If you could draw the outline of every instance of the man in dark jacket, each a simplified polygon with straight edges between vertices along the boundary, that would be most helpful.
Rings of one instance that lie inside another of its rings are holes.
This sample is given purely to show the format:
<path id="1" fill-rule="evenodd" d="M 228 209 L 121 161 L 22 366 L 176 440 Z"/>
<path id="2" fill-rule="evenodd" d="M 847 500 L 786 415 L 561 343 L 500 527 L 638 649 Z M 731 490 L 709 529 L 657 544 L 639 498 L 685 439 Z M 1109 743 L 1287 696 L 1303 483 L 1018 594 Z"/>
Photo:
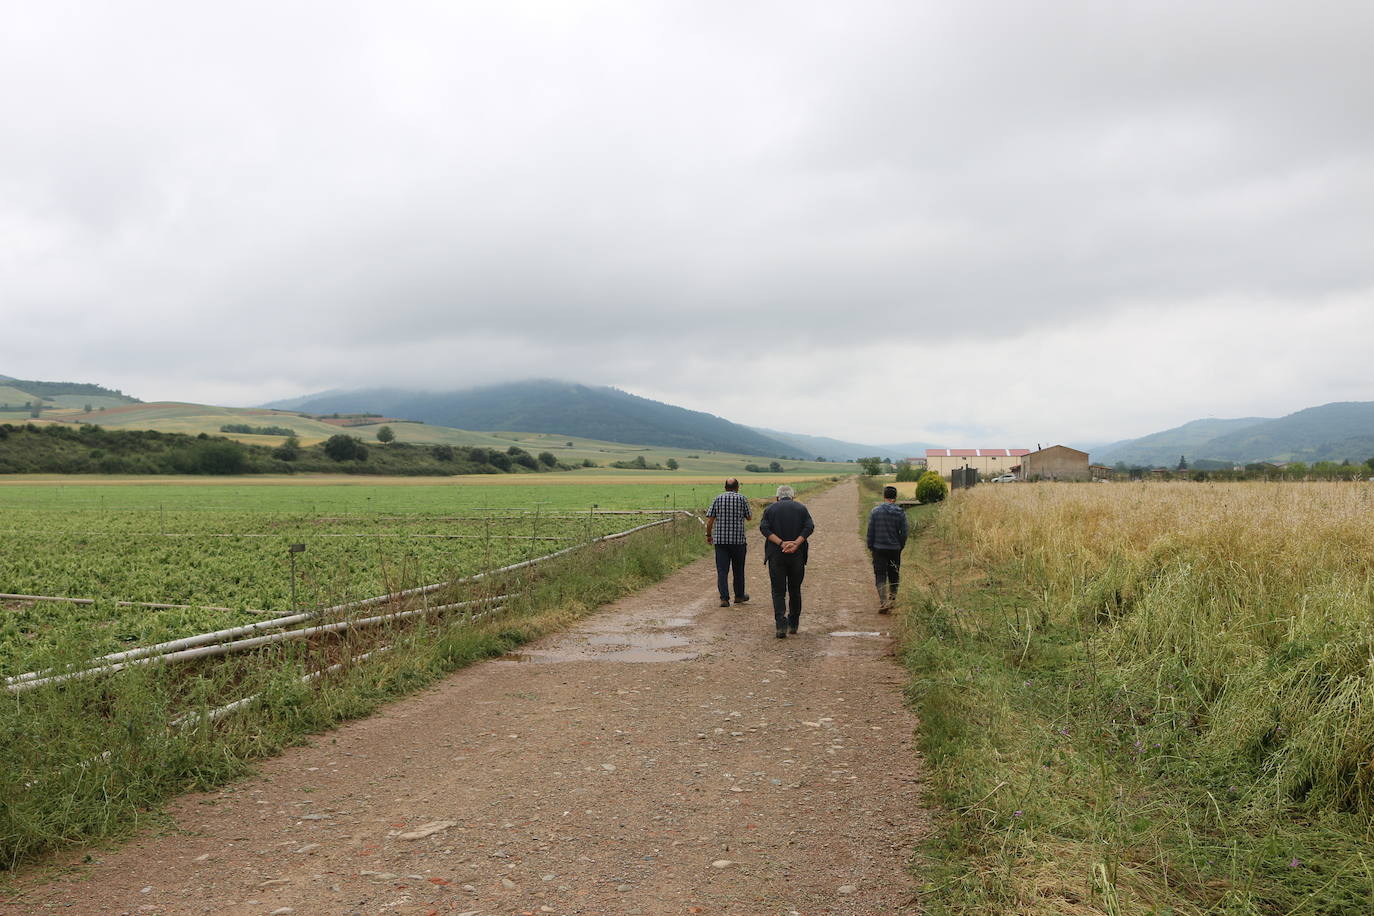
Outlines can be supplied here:
<path id="1" fill-rule="evenodd" d="M 888 485 L 883 492 L 884 501 L 875 506 L 869 516 L 867 531 L 867 547 L 871 551 L 876 586 L 878 593 L 880 615 L 889 613 L 894 604 L 900 577 L 901 554 L 907 542 L 909 529 L 905 511 L 896 505 L 897 489 Z"/>
<path id="2" fill-rule="evenodd" d="M 794 489 L 784 485 L 777 488 L 777 501 L 765 509 L 758 529 L 765 538 L 765 561 L 769 568 L 777 638 L 785 638 L 789 632 L 797 633 L 802 606 L 801 587 L 808 558 L 809 539 L 816 527 L 806 507 L 794 499 Z"/>

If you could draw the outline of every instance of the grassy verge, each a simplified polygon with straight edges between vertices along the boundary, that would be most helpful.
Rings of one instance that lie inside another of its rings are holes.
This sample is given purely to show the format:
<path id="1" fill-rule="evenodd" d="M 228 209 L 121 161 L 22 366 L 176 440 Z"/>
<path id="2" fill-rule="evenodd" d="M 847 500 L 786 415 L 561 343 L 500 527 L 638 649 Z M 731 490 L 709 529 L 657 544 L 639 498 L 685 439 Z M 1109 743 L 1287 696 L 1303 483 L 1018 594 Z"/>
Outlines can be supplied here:
<path id="1" fill-rule="evenodd" d="M 134 668 L 106 678 L 74 681 L 57 688 L 4 696 L 0 709 L 0 865 L 10 868 L 49 850 L 133 831 L 165 799 L 181 792 L 215 785 L 249 772 L 252 762 L 424 686 L 474 661 L 500 655 L 531 639 L 564 626 L 602 604 L 652 583 L 705 552 L 699 523 L 686 519 L 612 543 L 597 545 L 526 572 L 518 580 L 491 584 L 492 589 L 523 589 L 502 615 L 472 623 L 436 621 L 381 634 L 312 646 L 292 643 L 197 668 L 149 666 Z M 171 730 L 167 723 L 189 710 L 205 710 L 256 693 L 261 701 L 223 719 Z M 391 650 L 304 685 L 301 676 L 352 656 L 384 642 Z M 86 658 L 83 647 L 72 646 L 70 662 Z"/>
<path id="2" fill-rule="evenodd" d="M 1337 914 L 1374 912 L 1374 855 L 1370 854 L 1371 818 L 1358 792 L 1334 793 L 1323 788 L 1329 781 L 1359 787 L 1362 771 L 1328 772 L 1315 762 L 1305 782 L 1296 781 L 1281 752 L 1297 742 L 1287 735 L 1302 726 L 1282 718 L 1291 697 L 1271 696 L 1269 706 L 1243 711 L 1234 705 L 1237 691 L 1253 689 L 1256 665 L 1275 684 L 1292 684 L 1294 669 L 1321 676 L 1305 659 L 1330 654 L 1337 642 L 1233 657 L 1230 670 L 1203 668 L 1178 632 L 1142 666 L 1143 646 L 1124 637 L 1163 632 L 1164 620 L 1141 618 L 1141 607 L 1163 611 L 1165 595 L 1199 631 L 1219 624 L 1186 610 L 1173 589 L 1187 568 L 1147 568 L 1127 583 L 1121 573 L 1125 548 L 1095 556 L 1063 539 L 1053 544 L 1052 561 L 1087 571 L 1070 596 L 1043 575 L 1041 559 L 1024 550 L 1001 562 L 981 543 L 956 495 L 905 553 L 904 658 L 911 674 L 909 696 L 922 721 L 920 738 L 937 818 L 914 866 L 924 885 L 925 912 L 936 914 L 1010 913 Z M 1324 730 L 1338 738 L 1356 730 L 1369 713 L 1348 678 L 1331 667 L 1323 695 L 1350 695 L 1339 722 L 1323 721 Z M 1259 736 L 1241 752 L 1217 750 L 1224 735 L 1243 728 Z M 1179 535 L 1165 532 L 1148 549 L 1177 560 Z M 1222 629 L 1193 634 L 1193 640 L 1220 642 L 1227 634 Z M 1219 588 L 1204 597 L 1216 604 Z"/>

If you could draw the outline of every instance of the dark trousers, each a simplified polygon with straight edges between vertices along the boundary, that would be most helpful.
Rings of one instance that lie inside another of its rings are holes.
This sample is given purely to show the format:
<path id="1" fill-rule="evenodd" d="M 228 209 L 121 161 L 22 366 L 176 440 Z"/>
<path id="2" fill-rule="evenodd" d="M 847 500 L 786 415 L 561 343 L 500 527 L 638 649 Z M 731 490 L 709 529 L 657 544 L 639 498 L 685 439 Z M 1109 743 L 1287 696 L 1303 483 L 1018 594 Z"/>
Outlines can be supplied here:
<path id="1" fill-rule="evenodd" d="M 872 559 L 875 581 L 875 585 L 881 589 L 887 583 L 892 594 L 896 593 L 900 578 L 901 555 L 902 551 L 898 549 L 891 549 L 873 548 L 872 553 Z"/>
<path id="2" fill-rule="evenodd" d="M 715 544 L 718 590 L 722 600 L 728 600 L 730 596 L 728 585 L 731 569 L 733 565 L 733 585 L 736 599 L 745 596 L 745 568 L 747 544 Z"/>
<path id="3" fill-rule="evenodd" d="M 794 628 L 798 626 L 802 608 L 801 588 L 805 572 L 804 556 L 800 553 L 790 554 L 776 553 L 769 556 L 768 563 L 776 628 L 781 629 L 787 627 Z"/>

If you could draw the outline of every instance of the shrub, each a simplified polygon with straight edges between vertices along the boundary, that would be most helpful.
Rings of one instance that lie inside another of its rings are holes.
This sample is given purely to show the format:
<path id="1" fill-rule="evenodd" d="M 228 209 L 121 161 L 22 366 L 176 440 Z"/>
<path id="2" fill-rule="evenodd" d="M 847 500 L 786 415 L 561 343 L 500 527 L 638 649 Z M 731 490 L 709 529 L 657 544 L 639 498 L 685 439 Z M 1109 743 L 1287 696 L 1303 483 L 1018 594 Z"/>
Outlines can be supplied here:
<path id="1" fill-rule="evenodd" d="M 344 434 L 335 434 L 325 441 L 323 449 L 328 457 L 337 462 L 349 460 L 356 460 L 361 461 L 366 459 L 367 449 L 357 438 Z"/>
<path id="2" fill-rule="evenodd" d="M 544 451 L 538 454 L 538 461 L 542 464 L 550 468 L 557 466 L 557 459 L 550 451 Z"/>
<path id="3" fill-rule="evenodd" d="M 273 457 L 279 460 L 291 462 L 298 459 L 300 455 L 300 444 L 298 438 L 294 436 L 290 436 L 279 446 L 274 449 L 272 453 Z"/>
<path id="4" fill-rule="evenodd" d="M 916 497 L 921 503 L 932 503 L 944 500 L 948 492 L 948 485 L 937 472 L 929 470 L 922 474 L 917 482 Z"/>
<path id="5" fill-rule="evenodd" d="M 901 461 L 896 466 L 896 482 L 904 482 L 919 481 L 920 477 L 922 473 L 920 469 L 906 461 Z"/>
<path id="6" fill-rule="evenodd" d="M 243 448 L 236 443 L 228 441 L 213 441 L 199 445 L 196 449 L 196 466 L 199 473 L 214 474 L 240 474 L 245 472 L 247 468 L 246 454 Z"/>
<path id="7" fill-rule="evenodd" d="M 448 445 L 436 445 L 431 448 L 431 453 L 436 460 L 446 462 L 454 461 L 455 455 L 454 449 Z M 484 451 L 481 459 L 484 464 L 486 456 Z"/>

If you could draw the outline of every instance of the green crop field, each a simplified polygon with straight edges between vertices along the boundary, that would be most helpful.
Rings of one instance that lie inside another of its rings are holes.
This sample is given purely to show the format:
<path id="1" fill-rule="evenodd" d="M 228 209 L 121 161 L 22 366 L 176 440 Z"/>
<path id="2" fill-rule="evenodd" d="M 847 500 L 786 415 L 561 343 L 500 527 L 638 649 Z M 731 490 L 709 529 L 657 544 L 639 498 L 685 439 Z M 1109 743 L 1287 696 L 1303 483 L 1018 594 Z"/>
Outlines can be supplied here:
<path id="1" fill-rule="evenodd" d="M 290 544 L 306 545 L 296 556 L 296 607 L 320 607 L 468 575 L 544 554 L 644 522 L 644 516 L 596 514 L 594 510 L 704 508 L 719 486 L 701 481 L 616 482 L 614 478 L 583 483 L 511 484 L 508 478 L 483 477 L 457 483 L 401 482 L 361 485 L 318 480 L 307 483 L 268 481 L 217 485 L 137 482 L 14 484 L 0 485 L 0 593 L 86 599 L 95 603 L 9 601 L 0 605 L 0 675 L 43 666 L 51 655 L 81 644 L 95 654 L 262 619 L 261 612 L 285 613 L 293 609 Z M 121 607 L 116 602 L 147 602 L 197 606 L 174 609 Z M 743 489 L 752 497 L 770 496 L 775 484 L 751 483 Z"/>

